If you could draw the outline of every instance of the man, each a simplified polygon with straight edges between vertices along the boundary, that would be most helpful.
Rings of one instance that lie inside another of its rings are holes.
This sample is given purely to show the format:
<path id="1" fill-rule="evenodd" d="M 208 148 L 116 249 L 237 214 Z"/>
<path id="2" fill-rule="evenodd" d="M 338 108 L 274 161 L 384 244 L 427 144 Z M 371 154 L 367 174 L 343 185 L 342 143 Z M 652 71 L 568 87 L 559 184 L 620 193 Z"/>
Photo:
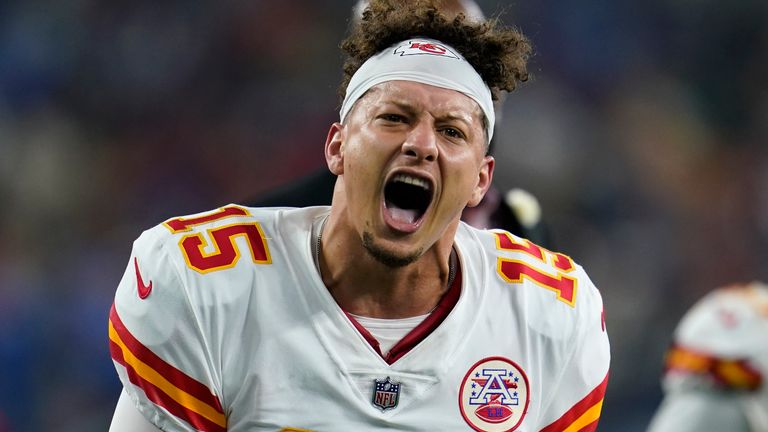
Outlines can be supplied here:
<path id="1" fill-rule="evenodd" d="M 538 200 L 526 190 L 515 188 L 503 192 L 492 185 L 478 206 L 465 209 L 461 219 L 477 228 L 500 228 L 545 247 L 553 247 L 548 229 L 541 217 L 541 210 Z M 279 206 L 304 207 L 330 204 L 337 177 L 325 168 L 317 171 L 310 173 L 268 193 L 247 201 L 245 205 L 257 207 L 275 207 Z M 450 19 L 462 14 L 469 20 L 480 22 L 485 21 L 485 16 L 477 3 L 470 0 L 437 0 L 441 13 Z M 352 22 L 358 24 L 369 1 L 359 0 L 353 9 Z M 496 103 L 498 124 L 501 107 L 505 94 L 501 94 Z M 489 155 L 496 144 L 492 141 L 489 146 Z"/>
<path id="2" fill-rule="evenodd" d="M 231 205 L 206 213 L 174 218 L 140 235 L 110 313 L 110 347 L 124 389 L 110 431 L 314 431 L 361 430 L 594 431 L 598 423 L 609 370 L 609 351 L 600 295 L 582 268 L 565 255 L 552 252 L 504 231 L 479 230 L 459 221 L 464 208 L 479 205 L 493 178 L 494 159 L 486 154 L 494 129 L 493 93 L 512 90 L 525 77 L 529 45 L 521 34 L 494 21 L 480 25 L 461 18 L 446 20 L 430 2 L 374 0 L 342 46 L 348 54 L 343 85 L 346 90 L 339 121 L 330 126 L 325 145 L 326 163 L 337 179 L 330 207 L 263 209 Z"/>
<path id="3" fill-rule="evenodd" d="M 663 385 L 665 396 L 650 425 L 649 432 L 721 432 L 768 432 L 768 306 L 768 287 L 759 281 L 744 285 L 735 285 L 717 289 L 703 298 L 684 316 L 675 332 L 673 344 L 667 355 Z"/>

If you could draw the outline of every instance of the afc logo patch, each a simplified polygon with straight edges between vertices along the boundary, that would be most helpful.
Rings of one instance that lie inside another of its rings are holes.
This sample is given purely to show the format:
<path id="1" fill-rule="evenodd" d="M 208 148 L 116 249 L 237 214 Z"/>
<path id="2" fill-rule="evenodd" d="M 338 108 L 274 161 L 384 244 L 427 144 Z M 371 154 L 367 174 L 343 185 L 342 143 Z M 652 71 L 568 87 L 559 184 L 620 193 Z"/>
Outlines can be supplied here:
<path id="1" fill-rule="evenodd" d="M 384 380 L 374 380 L 374 386 L 372 400 L 372 404 L 383 411 L 395 408 L 398 404 L 400 392 L 400 383 L 392 381 L 390 377 L 388 377 Z"/>
<path id="2" fill-rule="evenodd" d="M 477 362 L 469 370 L 462 381 L 459 390 L 459 404 L 462 416 L 473 429 L 480 432 L 511 432 L 518 428 L 522 422 L 527 410 L 530 397 L 528 379 L 523 370 L 515 363 L 503 357 L 488 357 Z"/>
<path id="3" fill-rule="evenodd" d="M 394 51 L 394 54 L 399 54 L 400 56 L 419 55 L 432 55 L 457 59 L 461 58 L 447 47 L 435 41 L 425 40 L 411 40 L 405 42 L 397 47 Z"/>

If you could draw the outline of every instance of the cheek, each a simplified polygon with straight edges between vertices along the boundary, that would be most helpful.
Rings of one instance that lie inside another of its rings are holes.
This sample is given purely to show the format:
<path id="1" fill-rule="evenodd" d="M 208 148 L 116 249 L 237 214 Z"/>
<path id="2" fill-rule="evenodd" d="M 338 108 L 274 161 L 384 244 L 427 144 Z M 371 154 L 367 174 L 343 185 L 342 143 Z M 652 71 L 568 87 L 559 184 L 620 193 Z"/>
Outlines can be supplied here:
<path id="1" fill-rule="evenodd" d="M 371 194 L 376 186 L 376 180 L 379 176 L 381 169 L 380 155 L 375 152 L 375 149 L 370 149 L 370 146 L 354 145 L 348 147 L 345 154 L 344 163 L 345 183 L 348 190 L 353 191 L 354 195 L 366 196 Z"/>
<path id="2" fill-rule="evenodd" d="M 455 188 L 457 194 L 464 195 L 472 193 L 477 184 L 480 170 L 480 163 L 474 155 L 467 155 L 452 162 L 453 168 L 450 170 L 445 183 Z"/>
<path id="3" fill-rule="evenodd" d="M 358 177 L 368 177 L 378 173 L 382 168 L 388 158 L 386 146 L 381 144 L 381 140 L 377 140 L 372 136 L 363 132 L 359 132 L 359 137 L 356 141 L 348 143 L 345 152 L 345 158 L 344 165 L 346 169 L 353 170 L 354 175 Z"/>
<path id="4" fill-rule="evenodd" d="M 363 151 L 362 153 L 359 148 L 350 148 L 345 155 L 344 165 L 346 176 L 350 179 L 358 179 L 366 177 L 372 169 L 371 160 L 367 158 Z"/>
<path id="5" fill-rule="evenodd" d="M 472 195 L 474 181 L 473 183 L 468 172 L 460 171 L 456 171 L 448 174 L 443 183 L 443 188 L 441 200 L 443 209 L 449 213 L 448 217 L 453 217 L 456 210 L 461 211 L 468 203 Z"/>

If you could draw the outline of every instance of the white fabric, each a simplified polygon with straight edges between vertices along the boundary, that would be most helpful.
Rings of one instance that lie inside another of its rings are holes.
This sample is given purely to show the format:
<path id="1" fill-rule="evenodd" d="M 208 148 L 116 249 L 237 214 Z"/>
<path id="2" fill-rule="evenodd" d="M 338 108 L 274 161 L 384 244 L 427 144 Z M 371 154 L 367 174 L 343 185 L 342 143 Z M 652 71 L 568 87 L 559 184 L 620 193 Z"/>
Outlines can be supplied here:
<path id="1" fill-rule="evenodd" d="M 110 427 L 108 432 L 160 432 L 160 430 L 150 423 L 138 410 L 124 389 L 118 400 Z"/>
<path id="2" fill-rule="evenodd" d="M 387 319 L 373 318 L 350 314 L 377 340 L 382 355 L 387 356 L 394 345 L 429 316 L 429 314 L 422 315 L 414 317 L 399 319 Z"/>
<path id="3" fill-rule="evenodd" d="M 673 398 L 665 399 L 652 420 L 647 432 L 757 432 L 750 429 L 739 400 L 714 391 L 688 392 L 682 393 Z"/>
<path id="4" fill-rule="evenodd" d="M 411 81 L 453 90 L 463 93 L 478 103 L 485 116 L 485 125 L 489 143 L 492 137 L 495 121 L 494 107 L 490 90 L 476 70 L 452 47 L 437 40 L 424 38 L 412 38 L 398 43 L 369 58 L 353 75 L 347 87 L 345 98 L 340 109 L 340 119 L 343 123 L 357 100 L 365 94 L 371 87 L 384 82 L 398 80 Z"/>
<path id="5" fill-rule="evenodd" d="M 301 209 L 248 209 L 249 216 L 233 216 L 193 226 L 173 234 L 162 224 L 143 233 L 135 242 L 128 268 L 117 290 L 114 307 L 127 331 L 152 353 L 208 388 L 220 400 L 229 432 L 277 431 L 287 427 L 317 431 L 346 430 L 382 431 L 401 430 L 471 431 L 459 405 L 459 390 L 476 364 L 489 358 L 511 359 L 526 376 L 530 400 L 517 432 L 535 432 L 552 423 L 603 382 L 609 367 L 608 339 L 601 322 L 602 306 L 601 296 L 579 265 L 566 274 L 576 280 L 578 290 L 573 306 L 558 299 L 556 294 L 525 277 L 519 282 L 505 281 L 496 268 L 501 257 L 530 264 L 543 273 L 560 274 L 552 260 L 543 261 L 524 251 L 499 250 L 494 233 L 459 224 L 455 244 L 461 267 L 461 295 L 453 310 L 435 330 L 395 363 L 387 364 L 364 339 L 330 295 L 313 264 L 313 229 L 329 211 L 326 206 Z M 210 237 L 212 229 L 258 222 L 269 249 L 270 263 L 254 263 L 244 236 L 234 237 L 239 256 L 234 266 L 204 273 L 192 270 L 181 252 L 181 240 L 199 235 L 209 240 L 201 249 L 208 255 L 217 252 Z M 189 423 L 152 401 L 143 388 L 133 383 L 126 368 L 116 360 L 115 367 L 126 391 L 136 401 L 139 412 L 164 431 L 195 431 Z M 401 384 L 397 406 L 383 411 L 372 404 L 374 381 L 388 378 Z M 136 260 L 144 284 L 152 283 L 152 292 L 143 300 L 137 294 Z"/>

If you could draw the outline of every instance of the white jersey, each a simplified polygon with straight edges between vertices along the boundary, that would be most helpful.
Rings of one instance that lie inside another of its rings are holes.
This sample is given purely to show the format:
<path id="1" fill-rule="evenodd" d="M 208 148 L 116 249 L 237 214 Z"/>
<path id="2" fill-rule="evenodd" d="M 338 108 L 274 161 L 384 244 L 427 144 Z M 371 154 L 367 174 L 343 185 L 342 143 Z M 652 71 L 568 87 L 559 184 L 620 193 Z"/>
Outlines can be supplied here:
<path id="1" fill-rule="evenodd" d="M 765 381 L 768 376 L 768 286 L 757 282 L 746 285 L 725 287 L 714 291 L 703 298 L 684 316 L 676 330 L 672 346 L 667 354 L 663 384 L 665 399 L 654 417 L 649 430 L 654 432 L 715 431 L 731 431 L 768 432 L 768 385 Z"/>
<path id="2" fill-rule="evenodd" d="M 110 315 L 109 333 L 112 356 L 125 389 L 146 419 L 164 431 L 547 431 L 594 431 L 597 425 L 608 378 L 609 349 L 600 294 L 581 268 L 565 255 L 553 253 L 503 231 L 482 231 L 461 223 L 454 242 L 460 264 L 454 285 L 435 311 L 383 357 L 371 335 L 337 304 L 323 284 L 314 261 L 314 240 L 321 220 L 330 212 L 326 206 L 300 209 L 259 209 L 229 205 L 213 212 L 172 219 L 143 233 L 135 242 L 130 262 L 119 286 Z"/>

